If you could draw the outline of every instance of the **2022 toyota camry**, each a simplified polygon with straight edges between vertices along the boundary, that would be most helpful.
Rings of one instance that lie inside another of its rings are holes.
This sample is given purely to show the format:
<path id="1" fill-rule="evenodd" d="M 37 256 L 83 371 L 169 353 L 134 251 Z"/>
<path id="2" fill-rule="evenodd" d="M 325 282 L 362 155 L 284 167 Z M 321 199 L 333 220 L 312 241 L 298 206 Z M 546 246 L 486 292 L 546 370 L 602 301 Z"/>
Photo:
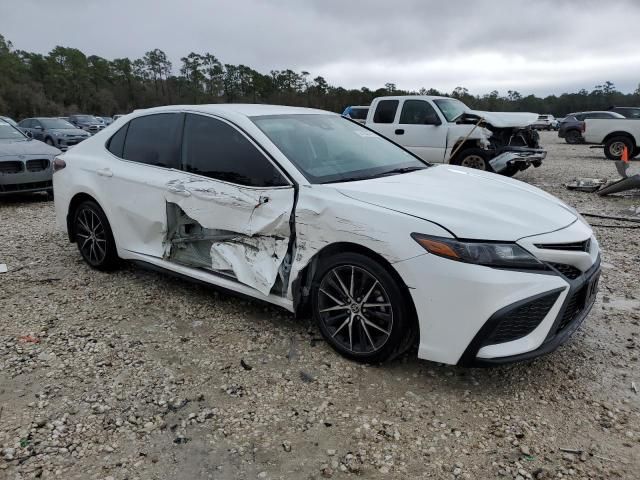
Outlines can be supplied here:
<path id="1" fill-rule="evenodd" d="M 360 361 L 381 362 L 402 353 L 417 340 L 419 358 L 452 364 L 492 364 L 532 358 L 555 349 L 576 330 L 594 303 L 600 268 L 599 245 L 588 224 L 572 209 L 553 196 L 527 184 L 490 173 L 447 165 L 432 166 L 369 129 L 338 115 L 319 110 L 265 105 L 201 105 L 161 107 L 132 113 L 55 159 L 54 185 L 57 220 L 88 264 L 97 269 L 113 269 L 121 258 L 141 262 L 276 304 L 296 313 L 313 315 L 325 339 L 341 354 Z"/>

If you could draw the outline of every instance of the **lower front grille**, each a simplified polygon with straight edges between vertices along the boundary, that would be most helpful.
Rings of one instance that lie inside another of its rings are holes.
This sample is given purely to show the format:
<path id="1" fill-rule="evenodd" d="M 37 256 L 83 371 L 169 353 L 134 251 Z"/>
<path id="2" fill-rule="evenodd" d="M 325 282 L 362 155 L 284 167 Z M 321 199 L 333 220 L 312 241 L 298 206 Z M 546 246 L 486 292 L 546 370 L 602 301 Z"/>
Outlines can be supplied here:
<path id="1" fill-rule="evenodd" d="M 26 191 L 26 190 L 47 189 L 52 188 L 52 181 L 45 181 L 43 182 L 34 182 L 15 184 L 0 184 L 0 192 L 4 193 Z"/>
<path id="2" fill-rule="evenodd" d="M 582 275 L 582 271 L 572 265 L 556 263 L 551 263 L 550 265 L 561 273 L 561 274 L 570 279 L 573 280 L 577 278 Z"/>
<path id="3" fill-rule="evenodd" d="M 589 283 L 585 283 L 582 287 L 573 294 L 568 300 L 560 322 L 557 328 L 557 332 L 561 331 L 569 325 L 583 310 L 587 305 L 588 298 L 587 298 L 590 286 Z"/>
<path id="4" fill-rule="evenodd" d="M 48 168 L 49 166 L 49 160 L 47 159 L 35 159 L 33 160 L 28 160 L 26 163 L 26 167 L 29 172 L 35 172 L 42 171 Z"/>
<path id="5" fill-rule="evenodd" d="M 23 162 L 19 161 L 0 161 L 0 174 L 9 174 L 20 173 L 23 169 Z"/>
<path id="6" fill-rule="evenodd" d="M 556 291 L 541 296 L 522 305 L 516 307 L 504 313 L 496 327 L 482 344 L 487 345 L 503 343 L 515 340 L 523 337 L 531 333 L 541 323 L 553 306 L 561 293 L 560 291 Z"/>

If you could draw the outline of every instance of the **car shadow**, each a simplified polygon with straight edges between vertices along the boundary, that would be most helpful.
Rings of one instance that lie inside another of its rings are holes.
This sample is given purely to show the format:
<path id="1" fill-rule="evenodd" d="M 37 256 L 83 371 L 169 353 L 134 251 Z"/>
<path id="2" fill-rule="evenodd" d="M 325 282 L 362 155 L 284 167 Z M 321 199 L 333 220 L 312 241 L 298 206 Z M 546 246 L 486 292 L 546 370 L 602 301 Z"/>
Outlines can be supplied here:
<path id="1" fill-rule="evenodd" d="M 0 203 L 9 204 L 30 204 L 47 202 L 51 200 L 48 194 L 44 192 L 35 192 L 33 193 L 24 193 L 8 194 L 0 196 Z"/>

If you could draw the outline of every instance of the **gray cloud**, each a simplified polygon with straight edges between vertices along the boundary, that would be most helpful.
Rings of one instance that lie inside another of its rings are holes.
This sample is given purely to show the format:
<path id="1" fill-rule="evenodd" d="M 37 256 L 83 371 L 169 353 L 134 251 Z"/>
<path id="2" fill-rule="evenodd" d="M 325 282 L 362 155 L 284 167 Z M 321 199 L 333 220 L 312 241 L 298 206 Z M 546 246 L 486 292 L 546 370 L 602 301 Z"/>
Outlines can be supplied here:
<path id="1" fill-rule="evenodd" d="M 142 56 L 145 51 L 158 47 L 165 51 L 178 68 L 180 57 L 192 51 L 213 53 L 226 63 L 245 64 L 264 72 L 285 68 L 310 71 L 312 76 L 323 75 L 330 83 L 347 87 L 380 87 L 386 82 L 394 82 L 401 88 L 432 87 L 448 91 L 461 84 L 475 93 L 512 89 L 527 93 L 545 94 L 587 88 L 609 79 L 624 91 L 634 90 L 640 80 L 640 54 L 635 26 L 640 23 L 640 2 L 583 0 L 578 1 L 522 0 L 448 1 L 388 0 L 241 0 L 227 1 L 195 0 L 179 2 L 167 0 L 67 0 L 63 2 L 22 1 L 0 3 L 0 32 L 15 43 L 16 48 L 45 53 L 56 45 L 71 46 L 106 58 Z"/>

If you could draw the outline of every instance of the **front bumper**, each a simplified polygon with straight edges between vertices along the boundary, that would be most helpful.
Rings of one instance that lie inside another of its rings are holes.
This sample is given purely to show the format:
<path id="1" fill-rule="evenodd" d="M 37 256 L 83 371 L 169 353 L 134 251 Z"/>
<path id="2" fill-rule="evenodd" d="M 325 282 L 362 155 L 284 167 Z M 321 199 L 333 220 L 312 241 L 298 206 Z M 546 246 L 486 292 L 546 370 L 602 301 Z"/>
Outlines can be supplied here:
<path id="1" fill-rule="evenodd" d="M 500 269 L 453 261 L 430 254 L 426 254 L 392 264 L 409 289 L 418 318 L 420 336 L 418 358 L 449 364 L 490 365 L 528 359 L 550 352 L 567 339 L 587 316 L 594 297 L 585 298 L 584 285 L 592 285 L 599 273 L 599 246 L 588 225 L 578 220 L 562 230 L 520 239 L 518 243 L 548 265 L 548 269 L 540 271 Z M 584 242 L 589 238 L 588 251 L 557 249 L 558 245 Z M 526 323 L 503 324 L 498 332 L 499 321 L 518 308 L 518 320 Z M 546 303 L 530 304 L 535 299 L 543 299 Z"/>
<path id="2" fill-rule="evenodd" d="M 590 312 L 596 299 L 601 268 L 599 259 L 588 272 L 574 280 L 569 280 L 570 287 L 555 317 L 543 343 L 535 349 L 524 353 L 494 358 L 483 358 L 478 356 L 483 346 L 505 319 L 508 319 L 510 313 L 524 304 L 532 304 L 540 299 L 533 297 L 504 308 L 494 314 L 477 334 L 459 361 L 460 366 L 475 367 L 492 366 L 530 360 L 553 351 L 568 340 L 579 327 Z"/>
<path id="3" fill-rule="evenodd" d="M 12 158 L 4 157 L 0 158 L 0 195 L 4 195 L 18 193 L 25 193 L 43 191 L 52 191 L 52 159 L 47 156 L 23 155 L 22 158 Z"/>
<path id="4" fill-rule="evenodd" d="M 546 150 L 540 149 L 536 149 L 524 147 L 506 147 L 493 158 L 489 160 L 490 165 L 496 173 L 500 173 L 510 168 L 515 167 L 519 170 L 524 170 L 528 168 L 532 165 L 536 168 L 541 165 L 547 154 Z"/>
<path id="5" fill-rule="evenodd" d="M 75 136 L 71 137 L 56 137 L 55 142 L 56 140 L 56 147 L 63 151 L 67 150 L 69 147 L 74 146 L 85 140 L 90 137 L 82 136 Z"/>

